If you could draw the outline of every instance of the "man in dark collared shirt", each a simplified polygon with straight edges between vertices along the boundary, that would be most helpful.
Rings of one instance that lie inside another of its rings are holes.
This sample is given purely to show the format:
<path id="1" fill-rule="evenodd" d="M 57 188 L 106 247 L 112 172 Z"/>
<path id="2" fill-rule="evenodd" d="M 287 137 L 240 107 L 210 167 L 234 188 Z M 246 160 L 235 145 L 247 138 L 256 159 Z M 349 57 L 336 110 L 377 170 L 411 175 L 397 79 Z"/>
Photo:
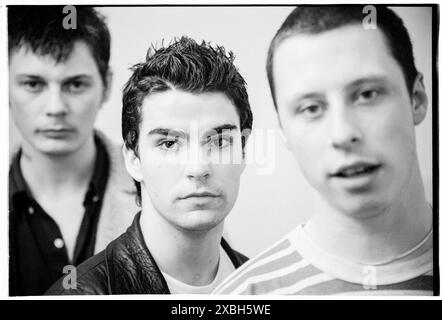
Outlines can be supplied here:
<path id="1" fill-rule="evenodd" d="M 9 203 L 10 295 L 41 295 L 58 279 L 62 276 L 66 266 L 78 264 L 102 249 L 128 227 L 137 209 L 135 202 L 135 188 L 123 165 L 121 150 L 108 141 L 105 136 L 94 130 L 94 123 L 99 110 L 108 97 L 111 78 L 109 67 L 110 47 L 110 34 L 101 16 L 93 8 L 79 7 L 75 10 L 77 22 L 76 28 L 65 30 L 63 8 L 56 6 L 12 7 L 8 7 L 9 57 L 9 98 L 12 117 L 22 137 L 19 150 L 14 155 L 9 174 Z"/>
<path id="2" fill-rule="evenodd" d="M 12 163 L 9 174 L 9 191 L 11 223 L 14 227 L 11 231 L 11 247 L 15 248 L 17 253 L 13 260 L 14 266 L 11 271 L 19 272 L 16 276 L 18 288 L 31 288 L 37 292 L 46 291 L 48 283 L 52 283 L 60 278 L 60 273 L 66 265 L 77 265 L 93 255 L 98 222 L 105 189 L 109 174 L 109 158 L 102 142 L 96 137 L 97 157 L 93 175 L 84 199 L 84 213 L 76 241 L 73 258 L 69 259 L 61 232 L 57 224 L 45 211 L 34 198 L 24 179 L 20 166 L 21 150 L 17 153 Z M 32 261 L 31 264 L 21 262 Z"/>

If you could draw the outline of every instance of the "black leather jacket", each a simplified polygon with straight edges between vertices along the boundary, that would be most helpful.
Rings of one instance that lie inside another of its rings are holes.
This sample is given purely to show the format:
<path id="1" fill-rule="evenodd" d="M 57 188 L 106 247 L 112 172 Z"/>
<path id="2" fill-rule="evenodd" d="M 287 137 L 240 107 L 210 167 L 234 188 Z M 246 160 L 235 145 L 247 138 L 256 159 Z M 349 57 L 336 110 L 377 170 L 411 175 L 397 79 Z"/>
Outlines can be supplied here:
<path id="1" fill-rule="evenodd" d="M 169 294 L 170 292 L 166 282 L 163 276 L 144 242 L 139 224 L 140 213 L 138 213 L 127 231 L 113 241 L 102 251 L 84 262 L 77 267 L 77 287 L 74 289 L 65 289 L 63 286 L 63 278 L 58 280 L 46 293 L 46 295 L 99 295 L 122 294 Z M 222 238 L 221 245 L 229 257 L 236 268 L 248 260 L 248 258 L 230 248 L 226 241 Z"/>

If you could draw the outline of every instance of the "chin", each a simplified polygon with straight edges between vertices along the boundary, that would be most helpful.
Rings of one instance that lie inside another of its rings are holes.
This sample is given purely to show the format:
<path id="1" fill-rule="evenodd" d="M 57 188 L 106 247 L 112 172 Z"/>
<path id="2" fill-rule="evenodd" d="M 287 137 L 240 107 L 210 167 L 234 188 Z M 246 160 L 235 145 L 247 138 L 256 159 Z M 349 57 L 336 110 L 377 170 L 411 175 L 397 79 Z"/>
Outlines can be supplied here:
<path id="1" fill-rule="evenodd" d="M 73 153 L 74 151 L 74 150 L 67 148 L 51 148 L 49 149 L 41 150 L 41 153 L 43 153 L 49 156 L 56 157 L 60 157 L 67 156 Z"/>
<path id="2" fill-rule="evenodd" d="M 385 202 L 378 197 L 349 197 L 338 203 L 335 202 L 334 206 L 341 212 L 343 212 L 347 215 L 355 218 L 364 219 L 372 218 L 384 212 L 385 207 Z"/>
<path id="3" fill-rule="evenodd" d="M 79 147 L 71 141 L 49 141 L 51 142 L 42 143 L 36 146 L 36 150 L 37 150 L 41 153 L 45 154 L 49 156 L 65 156 L 70 154 L 74 152 L 79 149 Z"/>
<path id="4" fill-rule="evenodd" d="M 179 222 L 180 227 L 185 230 L 192 231 L 209 231 L 218 226 L 224 219 L 226 215 L 221 213 L 210 210 L 197 210 L 191 211 L 186 213 Z"/>

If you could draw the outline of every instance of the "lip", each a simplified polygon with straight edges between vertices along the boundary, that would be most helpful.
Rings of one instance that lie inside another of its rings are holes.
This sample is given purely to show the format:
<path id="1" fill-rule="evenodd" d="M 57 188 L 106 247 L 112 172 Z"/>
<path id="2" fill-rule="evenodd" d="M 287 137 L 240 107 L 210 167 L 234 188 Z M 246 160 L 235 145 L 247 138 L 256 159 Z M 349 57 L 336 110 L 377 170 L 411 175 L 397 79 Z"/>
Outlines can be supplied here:
<path id="1" fill-rule="evenodd" d="M 73 131 L 73 128 L 64 126 L 57 126 L 55 127 L 51 127 L 38 129 L 38 131 L 43 132 L 60 132 Z"/>
<path id="2" fill-rule="evenodd" d="M 379 163 L 373 162 L 359 161 L 347 165 L 343 165 L 333 172 L 329 177 L 331 181 L 341 188 L 350 192 L 357 192 L 355 193 L 365 192 L 369 191 L 375 184 L 378 178 L 383 167 L 383 165 Z M 345 174 L 342 172 L 346 170 L 363 170 L 358 172 L 353 171 L 353 174 L 348 175 L 348 172 Z"/>
<path id="3" fill-rule="evenodd" d="M 62 138 L 73 132 L 74 132 L 74 130 L 70 128 L 64 127 L 60 128 L 51 128 L 39 129 L 38 132 L 50 138 Z"/>
<path id="4" fill-rule="evenodd" d="M 219 197 L 219 195 L 211 192 L 194 192 L 181 197 L 179 198 L 182 200 L 194 198 L 215 198 Z"/>
<path id="5" fill-rule="evenodd" d="M 350 164 L 341 165 L 329 175 L 330 177 L 335 178 L 350 179 L 366 175 L 369 175 L 375 172 L 380 168 L 383 166 L 380 163 L 368 161 L 358 161 Z M 363 173 L 357 174 L 353 176 L 343 176 L 343 172 L 346 171 L 352 171 L 354 170 L 367 170 L 367 173 Z"/>

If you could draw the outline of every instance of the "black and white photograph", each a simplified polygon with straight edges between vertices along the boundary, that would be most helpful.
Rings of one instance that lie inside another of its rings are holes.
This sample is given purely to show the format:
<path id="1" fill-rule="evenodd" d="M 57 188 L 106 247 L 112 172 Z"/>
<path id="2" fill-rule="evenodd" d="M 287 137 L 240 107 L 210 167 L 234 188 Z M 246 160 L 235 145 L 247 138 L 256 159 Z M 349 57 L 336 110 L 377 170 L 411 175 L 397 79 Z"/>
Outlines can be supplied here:
<path id="1" fill-rule="evenodd" d="M 435 4 L 272 4 L 238 5 L 166 4 L 91 4 L 7 4 L 1 8 L 6 74 L 2 99 L 8 124 L 3 178 L 5 184 L 4 247 L 4 298 L 70 299 L 74 296 L 122 296 L 164 299 L 174 294 L 185 299 L 255 299 L 259 297 L 300 299 L 436 297 L 440 295 L 439 259 L 438 70 L 439 5 Z M 207 316 L 217 310 L 178 308 L 169 314 Z"/>

